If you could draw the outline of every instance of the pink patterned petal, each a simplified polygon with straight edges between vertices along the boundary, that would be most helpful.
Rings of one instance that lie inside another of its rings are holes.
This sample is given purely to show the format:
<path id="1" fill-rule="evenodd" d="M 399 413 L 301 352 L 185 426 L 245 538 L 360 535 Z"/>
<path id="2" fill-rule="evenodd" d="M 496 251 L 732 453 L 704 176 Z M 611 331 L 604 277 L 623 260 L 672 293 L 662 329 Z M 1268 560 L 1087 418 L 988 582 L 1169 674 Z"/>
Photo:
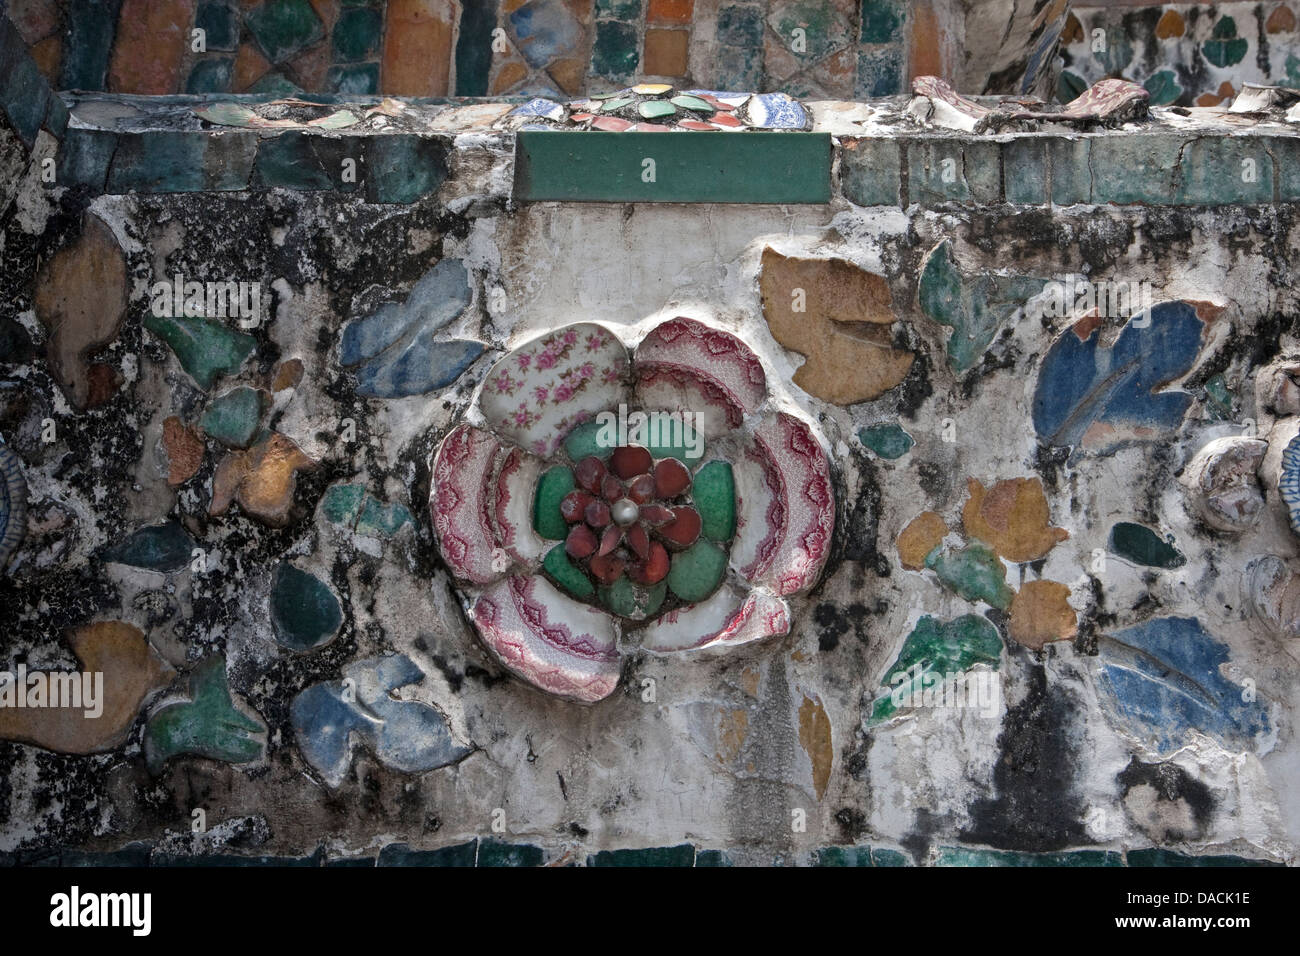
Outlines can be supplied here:
<path id="1" fill-rule="evenodd" d="M 508 553 L 500 548 L 493 525 L 496 502 L 497 465 L 502 453 L 501 443 L 488 432 L 463 424 L 451 431 L 443 440 L 433 460 L 430 508 L 442 555 L 448 566 L 457 577 L 478 585 L 490 583 L 504 574 L 508 566 Z"/>
<path id="2" fill-rule="evenodd" d="M 627 350 L 613 333 L 597 324 L 585 323 L 562 328 L 527 342 L 502 357 L 488 374 L 487 382 L 495 383 L 504 373 L 513 387 L 507 394 L 489 386 L 481 390 L 478 403 L 490 430 L 546 458 L 555 452 L 573 425 L 609 408 L 615 408 L 627 399 L 626 381 L 629 364 Z M 541 399 L 542 389 L 549 397 Z"/>
<path id="3" fill-rule="evenodd" d="M 649 363 L 638 364 L 638 375 L 634 390 L 634 405 L 640 409 L 691 413 L 699 417 L 694 422 L 708 439 L 718 438 L 740 427 L 744 417 L 743 409 L 734 402 L 722 387 L 690 370 Z"/>
<path id="4" fill-rule="evenodd" d="M 796 417 L 782 413 L 767 417 L 755 430 L 753 445 L 736 471 L 738 511 L 748 517 L 733 546 L 732 562 L 742 576 L 756 584 L 765 585 L 784 596 L 810 588 L 820 573 L 828 557 L 834 528 L 835 505 L 828 460 L 808 425 Z"/>
<path id="5" fill-rule="evenodd" d="M 509 671 L 541 690 L 579 702 L 592 703 L 610 695 L 618 684 L 620 670 L 616 625 L 610 616 L 566 598 L 543 578 L 515 575 L 497 583 L 478 598 L 469 613 L 485 645 Z"/>
<path id="6" fill-rule="evenodd" d="M 732 646 L 789 632 L 791 620 L 788 606 L 784 600 L 764 588 L 755 589 L 742 597 L 731 587 L 724 587 L 703 602 L 675 609 L 663 615 L 644 629 L 642 647 L 657 654 L 711 647 Z"/>
<path id="7" fill-rule="evenodd" d="M 634 360 L 638 377 L 648 372 L 685 374 L 697 379 L 706 386 L 706 391 L 718 391 L 725 397 L 727 405 L 746 414 L 755 412 L 766 397 L 766 378 L 761 362 L 743 342 L 733 335 L 688 318 L 678 317 L 663 323 L 650 332 L 637 348 Z"/>

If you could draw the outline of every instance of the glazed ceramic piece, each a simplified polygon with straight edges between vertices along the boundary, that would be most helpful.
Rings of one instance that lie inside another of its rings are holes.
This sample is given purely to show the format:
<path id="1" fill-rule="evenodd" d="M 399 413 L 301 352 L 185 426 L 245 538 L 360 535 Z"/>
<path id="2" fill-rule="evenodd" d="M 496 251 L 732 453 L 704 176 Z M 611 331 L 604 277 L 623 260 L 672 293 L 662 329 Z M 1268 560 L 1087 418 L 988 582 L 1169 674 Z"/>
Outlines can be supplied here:
<path id="1" fill-rule="evenodd" d="M 1245 574 L 1245 586 L 1250 605 L 1256 616 L 1277 636 L 1288 639 L 1300 638 L 1300 578 L 1283 559 L 1275 555 L 1269 555 L 1254 561 Z"/>
<path id="2" fill-rule="evenodd" d="M 779 476 L 784 520 L 780 534 L 771 541 L 770 554 L 755 570 L 751 580 L 771 586 L 779 595 L 787 595 L 810 588 L 821 572 L 829 553 L 834 524 L 834 500 L 828 461 L 808 424 L 785 413 L 780 413 L 754 430 L 755 443 L 770 464 L 771 472 Z"/>
<path id="3" fill-rule="evenodd" d="M 1265 506 L 1263 494 L 1257 479 L 1257 473 L 1268 449 L 1267 443 L 1258 439 L 1239 437 L 1227 437 L 1211 441 L 1198 452 L 1180 479 L 1189 496 L 1189 502 L 1193 510 L 1206 525 L 1216 530 L 1229 533 L 1239 533 L 1253 528 L 1258 522 Z M 1291 505 L 1295 525 L 1295 505 Z M 1297 480 L 1300 489 L 1300 475 Z"/>
<path id="4" fill-rule="evenodd" d="M 1290 524 L 1293 531 L 1300 535 L 1300 433 L 1289 441 L 1282 453 L 1277 485 L 1279 493 L 1287 506 Z"/>
<path id="5" fill-rule="evenodd" d="M 485 644 L 515 675 L 552 694 L 583 702 L 599 700 L 618 686 L 620 634 L 660 653 L 729 646 L 788 632 L 792 615 L 784 598 L 811 588 L 826 562 L 835 518 L 830 466 L 811 425 L 786 413 L 767 411 L 771 379 L 754 353 L 739 338 L 696 319 L 680 317 L 661 323 L 644 338 L 629 364 L 626 348 L 608 329 L 592 324 L 571 325 L 525 343 L 502 358 L 485 380 L 477 401 L 486 427 L 462 424 L 450 431 L 433 457 L 430 505 L 444 560 L 465 591 L 472 621 Z"/>
<path id="6" fill-rule="evenodd" d="M 626 399 L 627 350 L 611 331 L 595 323 L 572 325 L 529 341 L 499 360 L 486 377 L 478 402 L 489 426 L 501 436 L 543 457 L 553 454 L 571 429 L 603 409 L 615 408 Z"/>
<path id="7" fill-rule="evenodd" d="M 765 93 L 752 95 L 744 105 L 745 118 L 750 126 L 760 129 L 804 130 L 810 128 L 811 120 L 806 110 L 793 98 L 783 93 Z"/>
<path id="8" fill-rule="evenodd" d="M 543 98 L 536 98 L 514 108 L 507 116 L 514 117 L 542 118 L 555 121 L 562 121 L 565 117 L 565 109 L 562 105 Z"/>
<path id="9" fill-rule="evenodd" d="M 748 130 L 808 131 L 813 125 L 809 109 L 788 94 L 697 90 L 678 91 L 666 84 L 642 84 L 615 93 L 601 94 L 563 104 L 540 98 L 534 99 L 515 108 L 498 122 L 502 128 L 524 130 L 564 129 L 644 132 Z"/>
<path id="10" fill-rule="evenodd" d="M 1261 411 L 1268 411 L 1281 416 L 1289 416 L 1300 415 L 1300 358 L 1291 357 L 1278 360 L 1256 372 L 1255 379 L 1255 390 L 1257 404 Z"/>
<path id="11" fill-rule="evenodd" d="M 515 576 L 502 580 L 479 597 L 469 613 L 483 641 L 505 667 L 532 685 L 555 695 L 581 702 L 593 702 L 608 696 L 616 688 L 621 665 L 616 645 L 618 632 L 613 618 L 596 610 L 568 600 L 552 585 L 538 577 Z"/>
<path id="12" fill-rule="evenodd" d="M 22 463 L 18 456 L 0 440 L 0 568 L 1 570 L 26 535 L 27 497 L 27 485 L 23 474 Z"/>

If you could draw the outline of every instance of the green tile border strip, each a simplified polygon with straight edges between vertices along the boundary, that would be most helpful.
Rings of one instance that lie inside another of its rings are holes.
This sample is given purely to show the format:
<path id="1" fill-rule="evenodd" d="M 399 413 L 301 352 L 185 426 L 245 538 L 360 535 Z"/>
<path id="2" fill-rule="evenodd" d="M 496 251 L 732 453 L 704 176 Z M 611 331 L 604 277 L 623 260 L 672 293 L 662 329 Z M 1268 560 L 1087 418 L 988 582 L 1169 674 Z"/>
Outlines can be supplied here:
<path id="1" fill-rule="evenodd" d="M 758 132 L 745 133 L 524 131 L 516 135 L 514 199 L 524 201 L 717 203 L 770 204 L 825 204 L 831 200 L 831 138 L 829 134 Z"/>

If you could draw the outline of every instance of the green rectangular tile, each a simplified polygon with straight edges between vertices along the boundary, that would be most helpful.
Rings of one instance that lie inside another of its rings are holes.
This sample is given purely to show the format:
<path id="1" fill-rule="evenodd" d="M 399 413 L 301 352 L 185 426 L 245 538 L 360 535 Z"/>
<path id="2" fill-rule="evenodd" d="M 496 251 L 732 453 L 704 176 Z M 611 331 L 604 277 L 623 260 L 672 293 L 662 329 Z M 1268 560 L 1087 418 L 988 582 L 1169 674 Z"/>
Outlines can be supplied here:
<path id="1" fill-rule="evenodd" d="M 121 134 L 111 163 L 106 190 L 109 194 L 218 191 L 247 189 L 258 139 L 254 131 L 223 131 L 219 133 L 192 131 L 150 131 L 136 134 Z"/>
<path id="2" fill-rule="evenodd" d="M 1165 205 L 1174 202 L 1176 174 L 1187 141 L 1183 136 L 1162 134 L 1109 135 L 1091 137 L 1092 201 L 1097 203 Z"/>
<path id="3" fill-rule="evenodd" d="M 1175 202 L 1184 205 L 1219 205 L 1272 203 L 1274 195 L 1274 163 L 1268 149 L 1268 140 L 1258 136 L 1217 136 L 1201 138 L 1190 143 L 1185 149 L 1179 166 Z"/>
<path id="4" fill-rule="evenodd" d="M 908 186 L 908 202 L 926 206 L 953 202 L 991 204 L 1001 202 L 1001 158 L 999 144 L 977 141 L 965 142 L 954 139 L 914 140 L 907 145 L 909 175 Z"/>
<path id="5" fill-rule="evenodd" d="M 1091 140 L 1086 138 L 1074 139 L 1052 139 L 1048 141 L 1047 152 L 1050 168 L 1050 188 L 1051 202 L 1056 205 L 1069 205 L 1091 203 L 1092 196 Z"/>
<path id="6" fill-rule="evenodd" d="M 531 201 L 777 203 L 825 203 L 830 201 L 831 140 L 829 134 L 758 132 L 736 133 L 674 132 L 667 133 L 522 131 L 517 135 L 514 195 L 517 200 Z"/>
<path id="7" fill-rule="evenodd" d="M 637 849 L 603 850 L 587 857 L 587 866 L 593 867 L 693 867 L 695 860 L 695 847 L 691 844 L 683 844 L 674 846 Z"/>
<path id="8" fill-rule="evenodd" d="M 1300 137 L 1274 137 L 1268 141 L 1268 148 L 1273 157 L 1277 181 L 1277 199 L 1281 202 L 1300 202 Z"/>
<path id="9" fill-rule="evenodd" d="M 1013 204 L 1042 205 L 1048 203 L 1048 161 L 1047 156 L 1048 140 L 1038 137 L 1024 137 L 1015 139 L 1005 144 L 1002 156 L 1004 171 L 1006 201 Z"/>
<path id="10" fill-rule="evenodd" d="M 901 180 L 900 143 L 894 139 L 844 138 L 842 142 L 840 171 L 841 189 L 847 199 L 858 206 L 900 206 Z"/>

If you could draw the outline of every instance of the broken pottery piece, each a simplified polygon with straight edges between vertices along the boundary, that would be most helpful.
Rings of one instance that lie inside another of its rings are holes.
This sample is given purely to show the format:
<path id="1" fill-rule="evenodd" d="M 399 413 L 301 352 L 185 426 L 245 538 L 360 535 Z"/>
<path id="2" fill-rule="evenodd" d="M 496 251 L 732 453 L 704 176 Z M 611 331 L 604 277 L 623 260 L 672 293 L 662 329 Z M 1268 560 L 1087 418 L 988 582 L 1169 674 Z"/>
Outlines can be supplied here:
<path id="1" fill-rule="evenodd" d="M 1188 493 L 1192 509 L 1205 524 L 1216 530 L 1229 533 L 1238 533 L 1251 529 L 1257 524 L 1265 506 L 1263 494 L 1257 479 L 1257 472 L 1267 451 L 1267 443 L 1258 439 L 1239 437 L 1225 437 L 1210 442 L 1199 450 L 1179 480 Z"/>
<path id="2" fill-rule="evenodd" d="M 1244 581 L 1252 610 L 1277 636 L 1289 639 L 1300 638 L 1300 578 L 1286 561 L 1275 555 L 1268 555 L 1252 563 L 1247 570 Z"/>
<path id="3" fill-rule="evenodd" d="M 908 107 L 908 113 L 920 122 L 930 125 L 967 132 L 982 133 L 989 127 L 992 110 L 960 95 L 945 81 L 936 76 L 919 76 L 912 81 L 913 98 Z"/>
<path id="4" fill-rule="evenodd" d="M 1277 110 L 1286 110 L 1300 102 L 1300 91 L 1284 87 L 1256 84 L 1247 82 L 1243 84 L 1242 89 L 1229 108 L 1230 113 L 1265 113 Z"/>
<path id="5" fill-rule="evenodd" d="M 16 453 L 0 440 L 0 569 L 3 569 L 9 558 L 25 537 L 27 525 L 27 497 L 28 491 L 21 460 Z"/>

